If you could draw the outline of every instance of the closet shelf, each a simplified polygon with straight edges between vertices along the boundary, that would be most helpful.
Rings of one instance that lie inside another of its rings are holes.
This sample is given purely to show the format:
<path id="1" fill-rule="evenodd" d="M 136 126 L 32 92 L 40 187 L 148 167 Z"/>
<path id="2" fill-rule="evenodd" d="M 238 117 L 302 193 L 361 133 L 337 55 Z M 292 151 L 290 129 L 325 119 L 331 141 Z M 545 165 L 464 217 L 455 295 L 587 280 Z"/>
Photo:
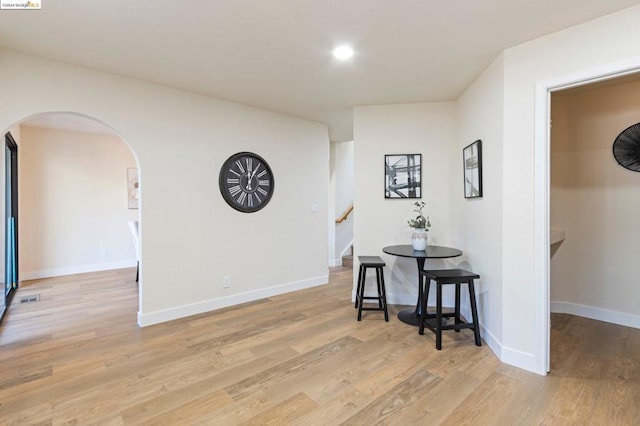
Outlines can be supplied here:
<path id="1" fill-rule="evenodd" d="M 562 242 L 565 238 L 565 234 L 564 230 L 556 229 L 552 229 L 550 232 L 550 243 L 551 245 Z"/>

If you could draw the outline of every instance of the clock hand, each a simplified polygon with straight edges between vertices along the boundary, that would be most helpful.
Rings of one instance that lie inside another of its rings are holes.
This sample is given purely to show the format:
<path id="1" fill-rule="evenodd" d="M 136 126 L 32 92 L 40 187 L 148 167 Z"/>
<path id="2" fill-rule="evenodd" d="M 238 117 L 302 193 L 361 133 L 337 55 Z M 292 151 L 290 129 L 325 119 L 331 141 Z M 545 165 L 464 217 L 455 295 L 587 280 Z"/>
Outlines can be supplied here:
<path id="1" fill-rule="evenodd" d="M 246 189 L 250 191 L 252 190 L 252 187 L 251 182 L 258 170 L 260 166 L 260 164 L 258 164 L 256 168 L 252 171 L 249 171 L 247 179 L 248 179 Z"/>
<path id="2" fill-rule="evenodd" d="M 253 178 L 253 174 L 254 176 L 255 172 L 249 172 L 248 177 L 247 185 L 246 189 L 250 191 L 252 190 L 252 186 L 251 183 Z"/>

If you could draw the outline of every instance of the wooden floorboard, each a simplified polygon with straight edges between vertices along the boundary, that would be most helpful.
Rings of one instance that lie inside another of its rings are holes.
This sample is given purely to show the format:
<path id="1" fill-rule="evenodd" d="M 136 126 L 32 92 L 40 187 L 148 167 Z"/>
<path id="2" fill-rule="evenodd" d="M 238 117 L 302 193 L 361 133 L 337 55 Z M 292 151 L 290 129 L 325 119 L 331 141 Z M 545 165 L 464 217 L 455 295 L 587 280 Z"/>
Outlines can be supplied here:
<path id="1" fill-rule="evenodd" d="M 443 333 L 443 351 L 436 351 L 434 334 L 418 335 L 417 329 L 397 321 L 396 313 L 404 306 L 390 306 L 390 322 L 384 322 L 381 312 L 365 312 L 361 322 L 356 321 L 356 312 L 351 301 L 352 270 L 338 267 L 330 271 L 330 284 L 140 329 L 136 324 L 138 297 L 134 268 L 23 282 L 0 328 L 0 425 L 132 424 L 165 425 L 197 424 L 202 425 L 300 425 L 529 424 L 640 424 L 640 330 L 557 313 L 552 316 L 552 372 L 545 378 L 501 363 L 487 346 L 476 347 L 471 330 Z M 18 303 L 23 296 L 40 295 L 38 302 Z"/>

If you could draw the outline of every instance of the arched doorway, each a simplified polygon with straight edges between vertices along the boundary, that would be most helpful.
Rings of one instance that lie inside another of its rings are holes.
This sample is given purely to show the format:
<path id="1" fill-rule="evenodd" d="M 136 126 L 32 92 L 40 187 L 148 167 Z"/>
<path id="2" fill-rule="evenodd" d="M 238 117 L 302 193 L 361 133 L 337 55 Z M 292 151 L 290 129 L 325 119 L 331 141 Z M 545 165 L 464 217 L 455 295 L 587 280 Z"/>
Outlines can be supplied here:
<path id="1" fill-rule="evenodd" d="M 28 116 L 2 133 L 11 134 L 16 141 L 19 154 L 19 195 L 20 215 L 16 232 L 18 236 L 20 281 L 34 280 L 129 268 L 135 277 L 135 267 L 139 258 L 128 222 L 139 222 L 139 200 L 129 198 L 140 193 L 129 189 L 132 183 L 138 184 L 139 168 L 135 153 L 116 131 L 95 118 L 73 112 L 48 112 Z M 2 250 L 4 259 L 8 247 L 5 243 Z M 135 304 L 140 305 L 140 293 Z"/>

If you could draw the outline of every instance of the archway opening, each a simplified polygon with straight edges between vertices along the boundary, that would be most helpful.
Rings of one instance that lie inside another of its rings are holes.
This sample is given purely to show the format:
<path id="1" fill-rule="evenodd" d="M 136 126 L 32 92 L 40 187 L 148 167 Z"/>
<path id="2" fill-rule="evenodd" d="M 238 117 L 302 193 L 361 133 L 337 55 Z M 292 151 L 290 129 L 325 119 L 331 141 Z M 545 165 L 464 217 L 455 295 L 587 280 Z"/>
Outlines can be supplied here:
<path id="1" fill-rule="evenodd" d="M 140 224 L 141 193 L 139 167 L 135 153 L 116 131 L 96 118 L 73 112 L 48 112 L 31 115 L 13 125 L 2 134 L 11 134 L 18 147 L 19 188 L 18 193 L 19 216 L 17 221 L 19 290 L 11 306 L 37 301 L 48 310 L 53 309 L 52 305 L 43 303 L 47 297 L 84 300 L 81 304 L 96 296 L 104 300 L 85 312 L 90 315 L 99 311 L 107 317 L 109 306 L 126 303 L 139 310 L 142 295 L 141 274 L 137 283 L 137 266 L 142 270 L 138 235 L 133 235 L 130 223 Z M 0 249 L 5 259 L 7 245 Z M 38 310 L 37 303 L 28 309 Z M 112 290 L 103 292 L 110 284 Z"/>

